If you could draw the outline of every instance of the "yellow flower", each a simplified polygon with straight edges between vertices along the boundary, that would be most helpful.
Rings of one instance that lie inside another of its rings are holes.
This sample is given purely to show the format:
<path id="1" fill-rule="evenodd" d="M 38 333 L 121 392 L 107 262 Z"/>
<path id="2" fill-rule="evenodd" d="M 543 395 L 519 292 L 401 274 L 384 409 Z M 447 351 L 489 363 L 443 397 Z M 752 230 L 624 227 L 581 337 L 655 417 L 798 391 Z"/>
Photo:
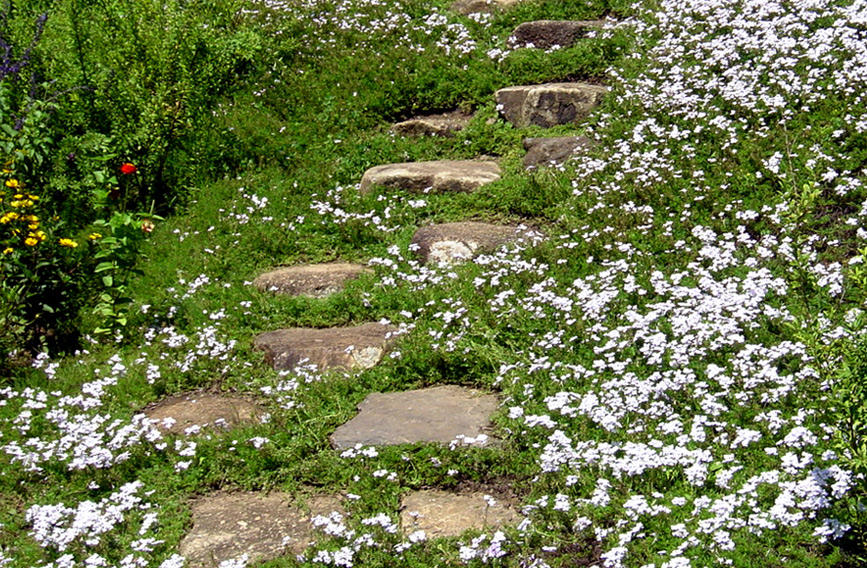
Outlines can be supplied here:
<path id="1" fill-rule="evenodd" d="M 28 246 L 34 246 L 39 242 L 38 239 L 31 237 L 27 237 L 29 238 L 25 239 L 25 244 Z"/>
<path id="2" fill-rule="evenodd" d="M 42 231 L 36 231 L 33 235 L 41 241 L 45 241 L 47 239 L 47 235 Z"/>
<path id="3" fill-rule="evenodd" d="M 5 224 L 9 223 L 11 221 L 15 220 L 19 218 L 19 214 L 16 212 L 9 212 L 0 217 L 0 223 Z"/>
<path id="4" fill-rule="evenodd" d="M 28 225 L 28 228 L 31 230 L 35 230 L 39 228 L 39 223 L 32 223 Z"/>
<path id="5" fill-rule="evenodd" d="M 29 194 L 27 196 L 30 200 L 37 201 L 41 198 L 38 197 L 40 196 Z"/>
<path id="6" fill-rule="evenodd" d="M 12 248 L 10 247 L 8 247 L 3 250 L 3 254 L 7 255 L 12 253 L 13 252 L 14 252 Z"/>
<path id="7" fill-rule="evenodd" d="M 88 239 L 92 241 L 93 241 L 103 237 L 102 236 L 100 233 L 98 233 L 94 232 L 96 233 L 91 233 L 88 237 Z"/>
<path id="8" fill-rule="evenodd" d="M 77 242 L 71 239 L 66 238 L 62 238 L 59 240 L 59 244 L 64 247 L 74 248 L 78 246 Z"/>
<path id="9" fill-rule="evenodd" d="M 6 180 L 5 185 L 10 188 L 16 188 L 20 187 L 20 183 L 17 179 L 13 178 Z"/>

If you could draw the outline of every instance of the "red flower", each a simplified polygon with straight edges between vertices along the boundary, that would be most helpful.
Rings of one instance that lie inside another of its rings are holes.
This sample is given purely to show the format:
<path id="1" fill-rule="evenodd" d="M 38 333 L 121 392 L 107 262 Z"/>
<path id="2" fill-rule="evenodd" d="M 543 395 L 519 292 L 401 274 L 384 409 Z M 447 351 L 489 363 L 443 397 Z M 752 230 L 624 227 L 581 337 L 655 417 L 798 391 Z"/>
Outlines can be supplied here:
<path id="1" fill-rule="evenodd" d="M 137 168 L 134 164 L 127 162 L 121 165 L 120 169 L 121 173 L 128 175 L 136 172 Z"/>

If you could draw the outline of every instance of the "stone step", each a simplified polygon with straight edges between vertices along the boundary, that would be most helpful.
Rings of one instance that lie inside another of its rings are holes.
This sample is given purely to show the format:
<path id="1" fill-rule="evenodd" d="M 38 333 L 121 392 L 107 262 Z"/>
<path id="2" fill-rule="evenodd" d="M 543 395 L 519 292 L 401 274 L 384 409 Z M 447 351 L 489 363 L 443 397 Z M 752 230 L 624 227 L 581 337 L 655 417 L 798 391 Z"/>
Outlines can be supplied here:
<path id="1" fill-rule="evenodd" d="M 424 263 L 451 264 L 472 259 L 476 254 L 491 252 L 504 245 L 519 240 L 527 231 L 517 226 L 506 226 L 477 222 L 457 222 L 426 226 L 417 230 L 412 239 L 411 245 Z"/>
<path id="2" fill-rule="evenodd" d="M 368 445 L 393 445 L 422 442 L 436 442 L 446 444 L 453 442 L 483 445 L 491 441 L 485 433 L 489 427 L 491 416 L 498 406 L 497 396 L 470 389 L 449 385 L 409 391 L 386 393 L 373 393 L 367 396 L 359 406 L 359 413 L 351 420 L 338 428 L 331 436 L 332 445 L 338 449 L 351 448 L 357 444 Z"/>
<path id="3" fill-rule="evenodd" d="M 359 264 L 334 262 L 320 264 L 295 266 L 279 268 L 260 275 L 252 283 L 261 291 L 268 291 L 295 296 L 301 295 L 317 298 L 322 298 L 342 290 L 347 281 L 355 278 L 364 273 L 373 273 L 371 270 Z"/>
<path id="4" fill-rule="evenodd" d="M 421 116 L 415 117 L 395 124 L 390 128 L 394 133 L 405 136 L 431 136 L 450 137 L 466 127 L 471 119 L 471 115 L 466 114 L 459 111 L 455 111 L 448 113 Z"/>
<path id="5" fill-rule="evenodd" d="M 553 20 L 540 20 L 522 23 L 514 29 L 507 42 L 510 48 L 520 48 L 529 47 L 541 49 L 549 49 L 556 46 L 563 48 L 571 47 L 579 39 L 586 36 L 589 30 L 601 28 L 606 23 L 602 21 L 575 21 Z"/>
<path id="6" fill-rule="evenodd" d="M 553 83 L 537 85 L 507 87 L 496 91 L 495 98 L 504 118 L 517 127 L 536 126 L 547 127 L 578 122 L 587 116 L 599 103 L 607 91 L 607 87 L 599 85 L 575 82 L 577 83 Z"/>
<path id="7" fill-rule="evenodd" d="M 359 326 L 320 329 L 310 328 L 288 328 L 264 333 L 255 338 L 253 347 L 265 351 L 265 360 L 277 370 L 292 369 L 300 365 L 315 364 L 319 371 L 342 368 L 346 370 L 367 369 L 376 365 L 394 342 L 397 327 L 376 323 L 367 323 Z"/>
<path id="8" fill-rule="evenodd" d="M 412 492 L 404 496 L 401 502 L 401 524 L 403 532 L 407 535 L 420 530 L 425 532 L 425 536 L 429 539 L 459 536 L 467 530 L 481 530 L 499 528 L 506 525 L 516 524 L 520 519 L 511 497 L 500 494 L 495 491 L 479 491 L 460 493 L 438 490 L 422 490 Z"/>
<path id="9" fill-rule="evenodd" d="M 500 179 L 501 172 L 497 162 L 490 160 L 441 160 L 437 161 L 398 163 L 378 166 L 368 169 L 364 174 L 360 183 L 360 193 L 369 193 L 375 185 L 395 189 L 402 189 L 415 193 L 431 191 L 435 193 L 448 192 L 471 192 L 484 185 Z"/>
<path id="10" fill-rule="evenodd" d="M 196 434 L 204 430 L 227 429 L 244 424 L 252 424 L 258 422 L 266 413 L 264 409 L 249 399 L 237 395 L 202 393 L 190 393 L 166 398 L 144 410 L 144 414 L 154 422 L 154 426 L 166 433 L 173 434 Z"/>
<path id="11" fill-rule="evenodd" d="M 234 493 L 218 492 L 194 500 L 192 504 L 192 529 L 180 542 L 179 553 L 187 559 L 186 566 L 210 568 L 247 554 L 250 562 L 262 562 L 286 555 L 299 555 L 314 539 L 314 528 L 310 520 L 317 515 L 326 516 L 333 512 L 343 513 L 338 496 L 322 495 L 306 499 L 306 511 L 296 504 L 290 495 L 278 492 L 266 494 L 251 492 Z"/>
<path id="12" fill-rule="evenodd" d="M 466 15 L 477 13 L 491 13 L 497 10 L 506 9 L 516 4 L 521 0 L 458 0 L 451 5 L 450 9 L 461 14 Z"/>
<path id="13" fill-rule="evenodd" d="M 527 152 L 523 159 L 523 166 L 528 169 L 543 166 L 560 165 L 577 152 L 591 148 L 593 143 L 589 138 L 582 136 L 567 136 L 565 137 L 530 138 L 523 139 L 523 145 Z"/>

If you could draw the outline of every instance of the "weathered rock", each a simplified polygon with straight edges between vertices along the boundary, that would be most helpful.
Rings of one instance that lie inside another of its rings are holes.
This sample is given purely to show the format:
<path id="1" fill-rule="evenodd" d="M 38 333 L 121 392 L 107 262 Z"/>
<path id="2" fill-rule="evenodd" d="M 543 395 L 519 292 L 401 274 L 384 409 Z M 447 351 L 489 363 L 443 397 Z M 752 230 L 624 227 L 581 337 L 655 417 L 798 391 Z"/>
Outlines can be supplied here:
<path id="1" fill-rule="evenodd" d="M 321 329 L 303 328 L 282 329 L 261 334 L 254 341 L 254 347 L 265 351 L 265 360 L 277 370 L 292 369 L 303 364 L 315 364 L 320 371 L 339 368 L 349 370 L 370 368 L 377 364 L 393 342 L 397 327 L 376 323 L 367 323 L 359 326 Z"/>
<path id="2" fill-rule="evenodd" d="M 504 226 L 478 222 L 458 222 L 427 226 L 418 229 L 412 239 L 412 246 L 424 263 L 450 264 L 471 259 L 477 254 L 493 251 L 505 244 L 516 241 L 525 233 L 518 226 Z"/>
<path id="3" fill-rule="evenodd" d="M 552 126 L 576 122 L 587 116 L 594 107 L 598 105 L 607 90 L 605 86 L 583 83 L 551 83 L 538 85 L 508 87 L 497 91 L 495 95 L 497 103 L 501 106 L 501 112 L 508 121 L 519 127 L 534 125 L 547 128 Z"/>
<path id="4" fill-rule="evenodd" d="M 427 191 L 439 192 L 470 192 L 484 185 L 500 179 L 500 168 L 494 160 L 441 160 L 435 161 L 387 164 L 371 168 L 365 172 L 360 183 L 360 192 L 369 193 L 375 185 L 419 193 Z"/>
<path id="5" fill-rule="evenodd" d="M 498 403 L 496 396 L 456 386 L 440 386 L 425 389 L 387 393 L 371 393 L 359 406 L 359 415 L 337 429 L 331 436 L 332 444 L 339 449 L 352 447 L 357 444 L 370 445 L 391 445 L 420 442 L 461 443 L 483 445 L 491 442 L 486 433 L 489 427 L 491 414 L 496 410 Z"/>
<path id="6" fill-rule="evenodd" d="M 538 138 L 527 138 L 522 141 L 527 153 L 523 160 L 524 168 L 562 164 L 580 149 L 586 149 L 592 146 L 592 142 L 589 138 L 581 136 L 568 136 L 564 137 Z"/>
<path id="7" fill-rule="evenodd" d="M 301 553 L 314 539 L 313 527 L 310 521 L 315 514 L 325 516 L 334 511 L 342 512 L 339 498 L 335 496 L 319 496 L 308 499 L 306 505 L 308 512 L 293 504 L 290 496 L 282 493 L 261 494 L 257 493 L 227 493 L 220 492 L 194 500 L 192 504 L 193 529 L 181 540 L 179 551 L 193 567 L 214 567 L 225 561 L 247 554 L 251 562 L 265 561 L 284 555 Z"/>
<path id="8" fill-rule="evenodd" d="M 452 136 L 457 132 L 465 128 L 471 119 L 470 115 L 457 111 L 448 113 L 415 117 L 408 120 L 397 123 L 392 126 L 392 131 L 399 135 L 408 136 L 437 136 L 448 137 Z"/>
<path id="9" fill-rule="evenodd" d="M 218 428 L 227 429 L 242 424 L 256 423 L 265 413 L 262 408 L 250 400 L 241 396 L 204 393 L 191 393 L 167 398 L 146 409 L 144 413 L 162 431 L 172 434 L 195 434 L 201 430 Z"/>
<path id="10" fill-rule="evenodd" d="M 422 490 L 407 494 L 401 501 L 401 522 L 403 532 L 408 535 L 416 531 L 423 530 L 428 539 L 457 536 L 470 529 L 478 530 L 491 529 L 518 522 L 520 517 L 514 509 L 513 504 L 500 495 L 481 492 L 465 493 L 456 493 L 439 490 Z"/>
<path id="11" fill-rule="evenodd" d="M 458 0 L 451 5 L 451 10 L 466 15 L 474 13 L 490 13 L 496 10 L 510 7 L 519 2 L 521 0 Z"/>
<path id="12" fill-rule="evenodd" d="M 280 268 L 260 275 L 252 283 L 261 290 L 296 296 L 301 295 L 317 298 L 321 298 L 340 291 L 347 281 L 357 277 L 364 272 L 373 272 L 364 266 L 357 264 L 335 262 L 311 265 L 303 265 Z"/>
<path id="13" fill-rule="evenodd" d="M 556 46 L 564 48 L 570 47 L 580 38 L 586 36 L 589 30 L 604 26 L 604 21 L 574 21 L 541 20 L 522 23 L 513 31 L 507 42 L 510 48 L 531 47 L 542 49 L 549 49 Z"/>

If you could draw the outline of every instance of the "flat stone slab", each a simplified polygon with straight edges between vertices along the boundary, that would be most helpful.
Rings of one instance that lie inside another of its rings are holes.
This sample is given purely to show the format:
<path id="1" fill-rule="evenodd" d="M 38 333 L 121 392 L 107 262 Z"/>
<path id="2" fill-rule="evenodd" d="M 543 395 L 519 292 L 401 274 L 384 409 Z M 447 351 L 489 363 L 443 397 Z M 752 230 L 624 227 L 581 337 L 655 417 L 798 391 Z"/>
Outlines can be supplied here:
<path id="1" fill-rule="evenodd" d="M 517 127 L 524 127 L 533 125 L 547 128 L 553 126 L 577 122 L 586 117 L 599 103 L 609 89 L 598 84 L 577 83 L 553 83 L 537 85 L 508 87 L 497 91 L 494 95 L 503 117 Z"/>
<path id="2" fill-rule="evenodd" d="M 424 263 L 451 264 L 472 259 L 476 254 L 491 252 L 504 245 L 519 240 L 525 232 L 517 226 L 506 226 L 477 222 L 455 222 L 428 226 L 418 229 L 414 235 L 411 244 Z"/>
<path id="3" fill-rule="evenodd" d="M 586 36 L 589 31 L 604 26 L 605 21 L 574 21 L 552 20 L 537 20 L 539 21 L 524 22 L 514 29 L 507 42 L 510 48 L 518 48 L 529 47 L 543 49 L 549 49 L 556 46 L 563 48 L 571 47 L 579 39 Z"/>
<path id="4" fill-rule="evenodd" d="M 496 494 L 491 495 L 483 492 L 457 493 L 439 490 L 422 490 L 410 493 L 404 496 L 401 503 L 401 523 L 403 532 L 407 535 L 420 530 L 430 539 L 457 536 L 468 530 L 480 530 L 498 528 L 506 525 L 515 524 L 521 519 L 511 502 Z"/>
<path id="5" fill-rule="evenodd" d="M 408 136 L 435 136 L 448 137 L 452 136 L 457 132 L 465 128 L 471 119 L 470 115 L 457 111 L 447 113 L 415 117 L 395 124 L 391 127 L 392 131 L 399 135 Z"/>
<path id="6" fill-rule="evenodd" d="M 253 347 L 265 351 L 265 360 L 277 370 L 292 369 L 300 365 L 315 364 L 320 371 L 339 368 L 347 370 L 366 369 L 375 366 L 393 343 L 397 329 L 393 326 L 376 323 L 368 323 L 358 326 L 321 329 L 307 328 L 288 328 L 264 333 L 255 338 Z"/>
<path id="7" fill-rule="evenodd" d="M 402 189 L 415 193 L 430 191 L 435 193 L 450 192 L 471 192 L 484 185 L 500 179 L 501 171 L 497 163 L 491 160 L 442 160 L 438 161 L 399 163 L 376 166 L 367 170 L 364 174 L 360 183 L 360 193 L 369 193 L 375 185 L 395 189 Z"/>
<path id="8" fill-rule="evenodd" d="M 524 167 L 529 168 L 562 164 L 579 150 L 589 148 L 594 144 L 589 138 L 581 136 L 567 136 L 565 137 L 535 138 L 527 138 L 523 140 L 524 149 L 528 151 L 523 160 Z"/>
<path id="9" fill-rule="evenodd" d="M 371 273 L 371 270 L 359 264 L 333 262 L 320 264 L 285 267 L 270 271 L 259 276 L 252 283 L 260 290 L 295 296 L 301 295 L 317 298 L 322 298 L 342 290 L 346 282 L 364 273 Z"/>
<path id="10" fill-rule="evenodd" d="M 451 5 L 451 10 L 461 14 L 468 15 L 474 13 L 491 13 L 497 10 L 506 9 L 516 4 L 521 0 L 458 0 Z"/>
<path id="11" fill-rule="evenodd" d="M 227 429 L 243 424 L 257 423 L 266 412 L 261 407 L 248 399 L 237 395 L 202 393 L 188 393 L 167 398 L 144 410 L 144 414 L 153 421 L 155 426 L 162 431 L 171 434 L 195 434 L 204 429 Z"/>
<path id="12" fill-rule="evenodd" d="M 488 439 L 485 433 L 489 426 L 491 414 L 497 409 L 499 403 L 495 395 L 456 386 L 440 386 L 424 389 L 400 392 L 369 394 L 360 405 L 358 415 L 335 431 L 331 437 L 332 444 L 338 449 L 352 448 L 357 444 L 368 445 L 392 445 L 422 442 L 437 442 L 447 444 L 457 440 L 484 445 Z"/>
<path id="13" fill-rule="evenodd" d="M 251 492 L 229 493 L 219 492 L 192 501 L 193 528 L 180 542 L 179 551 L 188 561 L 187 566 L 202 567 L 214 567 L 225 561 L 247 554 L 251 562 L 263 561 L 289 554 L 298 555 L 315 539 L 311 519 L 315 515 L 327 515 L 333 511 L 342 511 L 339 498 L 335 496 L 319 496 L 308 499 L 306 503 L 307 511 L 293 504 L 291 496 L 283 493 L 264 494 Z"/>

